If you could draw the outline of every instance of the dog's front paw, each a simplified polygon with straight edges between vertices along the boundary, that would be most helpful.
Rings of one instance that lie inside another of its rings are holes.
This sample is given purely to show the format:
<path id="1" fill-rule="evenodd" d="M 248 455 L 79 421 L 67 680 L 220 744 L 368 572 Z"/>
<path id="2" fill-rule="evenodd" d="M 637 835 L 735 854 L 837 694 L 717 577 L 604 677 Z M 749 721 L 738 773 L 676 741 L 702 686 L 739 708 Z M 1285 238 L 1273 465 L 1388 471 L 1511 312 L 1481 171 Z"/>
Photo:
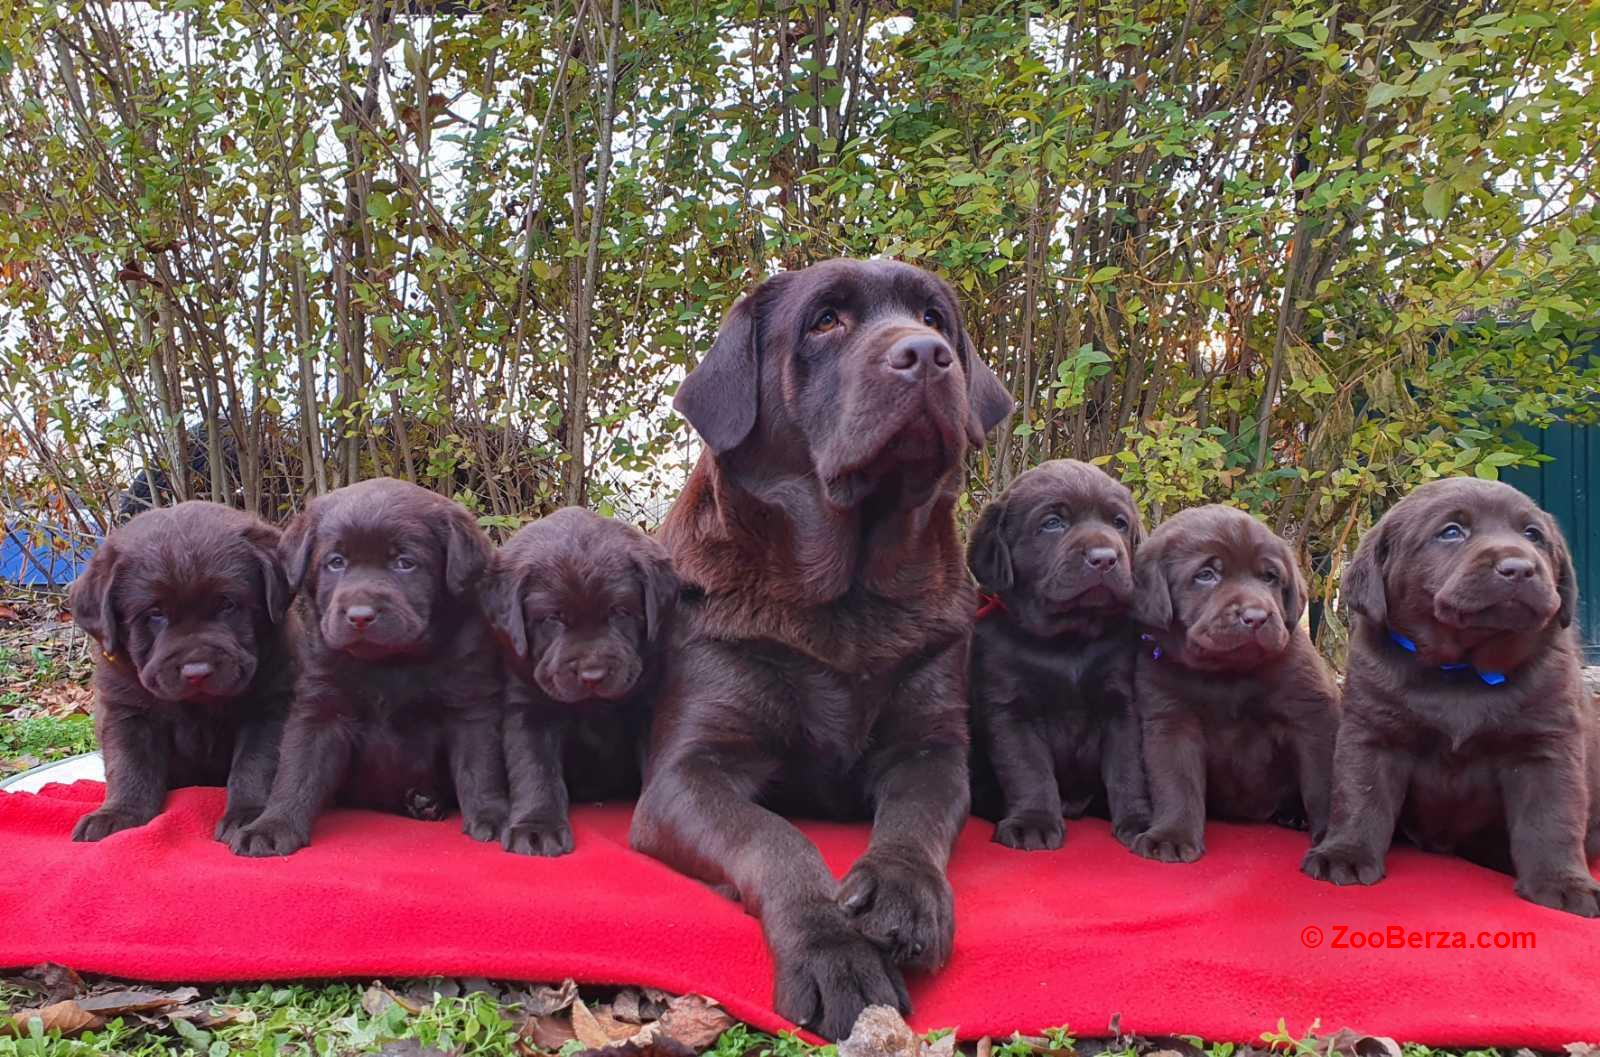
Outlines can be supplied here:
<path id="1" fill-rule="evenodd" d="M 1197 861 L 1205 852 L 1203 838 L 1165 830 L 1150 829 L 1134 838 L 1131 848 L 1135 853 L 1153 860 L 1171 863 L 1186 863 Z"/>
<path id="2" fill-rule="evenodd" d="M 507 824 L 506 812 L 502 809 L 489 808 L 476 811 L 471 813 L 463 812 L 463 832 L 473 840 L 486 842 L 500 840 Z"/>
<path id="3" fill-rule="evenodd" d="M 1010 848 L 1029 851 L 1059 849 L 1064 841 L 1066 829 L 1063 818 L 1040 812 L 1024 812 L 1002 819 L 996 826 L 992 841 Z"/>
<path id="4" fill-rule="evenodd" d="M 574 850 L 574 838 L 566 819 L 552 821 L 520 821 L 506 826 L 502 840 L 503 847 L 508 851 L 517 854 L 553 857 L 568 854 Z"/>
<path id="5" fill-rule="evenodd" d="M 146 824 L 151 819 L 137 816 L 122 810 L 104 807 L 81 818 L 73 829 L 72 840 L 79 842 L 97 842 L 114 833 Z"/>
<path id="6" fill-rule="evenodd" d="M 309 844 L 309 832 L 285 818 L 263 815 L 234 834 L 230 847 L 235 854 L 252 857 L 287 856 Z"/>
<path id="7" fill-rule="evenodd" d="M 895 963 L 929 971 L 943 965 L 950 955 L 954 932 L 953 892 L 941 868 L 914 857 L 868 852 L 854 865 L 841 884 L 837 901 L 862 935 L 889 952 Z"/>
<path id="8" fill-rule="evenodd" d="M 910 1014 L 910 1001 L 900 972 L 889 953 L 863 935 L 837 905 L 821 904 L 791 921 L 774 923 L 768 931 L 776 968 L 774 1007 L 780 1015 L 829 1040 L 847 1038 L 861 1012 L 870 1005 L 892 1006 L 902 1014 Z"/>
<path id="9" fill-rule="evenodd" d="M 1302 860 L 1301 871 L 1314 879 L 1328 881 L 1338 885 L 1373 885 L 1384 877 L 1385 870 L 1382 855 L 1375 856 L 1356 848 L 1345 845 L 1322 843 L 1308 851 Z"/>
<path id="10" fill-rule="evenodd" d="M 1600 886 L 1590 877 L 1576 873 L 1571 875 L 1558 875 L 1518 881 L 1514 890 L 1523 898 L 1543 906 L 1588 918 L 1600 917 Z"/>
<path id="11" fill-rule="evenodd" d="M 236 835 L 243 829 L 251 824 L 260 815 L 262 808 L 256 805 L 229 807 L 214 829 L 214 839 L 232 847 Z"/>
<path id="12" fill-rule="evenodd" d="M 1112 831 L 1114 838 L 1126 848 L 1132 850 L 1135 842 L 1139 836 L 1149 829 L 1150 820 L 1146 814 L 1136 814 L 1117 820 L 1113 820 Z"/>

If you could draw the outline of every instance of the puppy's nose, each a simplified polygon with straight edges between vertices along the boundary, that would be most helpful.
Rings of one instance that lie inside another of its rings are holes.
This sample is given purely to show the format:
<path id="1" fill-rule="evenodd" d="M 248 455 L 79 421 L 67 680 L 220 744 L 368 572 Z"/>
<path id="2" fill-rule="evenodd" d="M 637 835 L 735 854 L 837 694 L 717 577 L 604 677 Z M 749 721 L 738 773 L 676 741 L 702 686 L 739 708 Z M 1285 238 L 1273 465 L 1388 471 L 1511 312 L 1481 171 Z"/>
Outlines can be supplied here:
<path id="1" fill-rule="evenodd" d="M 213 667 L 210 663 L 202 662 L 193 662 L 182 665 L 180 672 L 183 679 L 190 685 L 196 687 L 203 685 L 213 672 Z"/>
<path id="2" fill-rule="evenodd" d="M 1246 607 L 1239 612 L 1239 621 L 1254 631 L 1268 622 L 1269 614 L 1266 609 L 1258 607 Z"/>
<path id="3" fill-rule="evenodd" d="M 901 375 L 914 379 L 948 370 L 953 362 L 953 353 L 944 338 L 930 334 L 903 338 L 889 349 L 887 361 L 890 368 Z"/>
<path id="4" fill-rule="evenodd" d="M 370 605 L 356 605 L 346 609 L 346 621 L 358 631 L 363 631 L 376 619 L 376 610 Z"/>
<path id="5" fill-rule="evenodd" d="M 600 663 L 591 662 L 581 667 L 578 673 L 579 679 L 588 687 L 593 687 L 604 681 L 609 674 L 609 667 Z"/>
<path id="6" fill-rule="evenodd" d="M 1116 550 L 1110 547 L 1094 547 L 1087 550 L 1085 554 L 1085 562 L 1092 568 L 1100 572 L 1106 572 L 1117 564 L 1118 556 Z"/>
<path id="7" fill-rule="evenodd" d="M 1495 570 L 1498 575 L 1509 580 L 1523 580 L 1531 578 L 1534 574 L 1536 566 L 1534 562 L 1526 558 L 1516 557 L 1505 557 L 1498 560 L 1495 565 Z"/>

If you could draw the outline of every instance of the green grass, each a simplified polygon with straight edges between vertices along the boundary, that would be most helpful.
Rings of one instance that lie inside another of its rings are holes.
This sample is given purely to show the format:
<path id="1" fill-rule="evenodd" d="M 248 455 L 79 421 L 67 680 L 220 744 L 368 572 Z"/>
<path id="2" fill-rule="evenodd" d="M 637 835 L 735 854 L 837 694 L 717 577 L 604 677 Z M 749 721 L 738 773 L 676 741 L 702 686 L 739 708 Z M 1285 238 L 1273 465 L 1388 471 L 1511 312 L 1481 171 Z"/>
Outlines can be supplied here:
<path id="1" fill-rule="evenodd" d="M 9 720 L 0 720 L 0 757 L 34 757 L 41 763 L 94 750 L 95 742 L 92 719 L 84 714 L 64 717 L 40 716 Z"/>

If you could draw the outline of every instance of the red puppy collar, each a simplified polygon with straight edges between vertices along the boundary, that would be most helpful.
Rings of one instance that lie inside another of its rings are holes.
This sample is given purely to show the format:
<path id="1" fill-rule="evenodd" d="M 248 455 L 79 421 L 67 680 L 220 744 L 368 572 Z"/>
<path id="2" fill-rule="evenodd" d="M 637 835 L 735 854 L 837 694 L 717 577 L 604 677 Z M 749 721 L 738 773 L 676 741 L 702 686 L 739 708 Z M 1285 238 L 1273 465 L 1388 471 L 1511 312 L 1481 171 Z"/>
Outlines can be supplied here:
<path id="1" fill-rule="evenodd" d="M 976 614 L 976 619 L 980 621 L 998 613 L 1006 613 L 1006 607 L 1002 600 L 996 595 L 979 592 L 979 607 Z"/>

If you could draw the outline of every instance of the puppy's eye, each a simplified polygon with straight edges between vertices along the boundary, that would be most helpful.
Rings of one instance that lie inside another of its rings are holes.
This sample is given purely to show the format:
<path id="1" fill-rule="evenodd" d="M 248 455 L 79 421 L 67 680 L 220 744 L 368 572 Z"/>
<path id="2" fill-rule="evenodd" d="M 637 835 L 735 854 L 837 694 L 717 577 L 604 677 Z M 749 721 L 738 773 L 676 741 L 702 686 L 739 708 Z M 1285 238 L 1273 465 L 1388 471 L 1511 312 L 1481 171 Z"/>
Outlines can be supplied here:
<path id="1" fill-rule="evenodd" d="M 811 328 L 813 333 L 826 333 L 842 325 L 842 321 L 833 309 L 825 309 L 818 315 Z"/>
<path id="2" fill-rule="evenodd" d="M 347 567 L 347 562 L 344 556 L 337 553 L 328 556 L 325 562 L 325 567 L 327 571 L 336 573 L 344 571 Z"/>
<path id="3" fill-rule="evenodd" d="M 1461 525 L 1452 522 L 1443 527 L 1436 536 L 1439 541 L 1451 542 L 1461 541 L 1467 538 L 1468 533 Z"/>
<path id="4" fill-rule="evenodd" d="M 1260 577 L 1265 584 L 1276 585 L 1279 581 L 1279 576 L 1276 571 L 1269 569 L 1263 571 Z"/>
<path id="5" fill-rule="evenodd" d="M 566 622 L 564 614 L 552 614 L 544 618 L 545 624 L 553 629 L 560 629 L 566 627 Z"/>
<path id="6" fill-rule="evenodd" d="M 404 555 L 397 555 L 391 561 L 391 568 L 398 572 L 405 573 L 416 570 L 416 562 L 408 556 Z"/>
<path id="7" fill-rule="evenodd" d="M 168 617 L 160 607 L 153 607 L 146 611 L 145 617 L 150 625 L 158 627 L 165 626 L 168 622 Z"/>
<path id="8" fill-rule="evenodd" d="M 1536 544 L 1542 544 L 1545 540 L 1545 536 L 1541 529 L 1534 525 L 1530 525 L 1525 528 L 1523 533 L 1525 537 Z"/>
<path id="9" fill-rule="evenodd" d="M 224 614 L 233 612 L 237 608 L 235 602 L 230 598 L 223 598 L 218 605 L 217 610 L 218 614 Z"/>
<path id="10" fill-rule="evenodd" d="M 1213 585 L 1220 582 L 1220 576 L 1216 570 L 1208 566 L 1200 569 L 1195 575 L 1194 580 L 1196 583 L 1204 585 Z"/>
<path id="11" fill-rule="evenodd" d="M 1127 518 L 1121 515 L 1117 515 L 1113 520 L 1113 525 L 1119 532 L 1126 533 L 1130 530 L 1131 524 Z"/>
<path id="12" fill-rule="evenodd" d="M 922 320 L 925 325 L 936 330 L 943 330 L 944 318 L 942 314 L 937 308 L 930 308 L 925 309 Z"/>
<path id="13" fill-rule="evenodd" d="M 1058 515 L 1052 514 L 1042 520 L 1038 532 L 1048 534 L 1057 534 L 1065 531 L 1067 527 L 1066 521 Z"/>

